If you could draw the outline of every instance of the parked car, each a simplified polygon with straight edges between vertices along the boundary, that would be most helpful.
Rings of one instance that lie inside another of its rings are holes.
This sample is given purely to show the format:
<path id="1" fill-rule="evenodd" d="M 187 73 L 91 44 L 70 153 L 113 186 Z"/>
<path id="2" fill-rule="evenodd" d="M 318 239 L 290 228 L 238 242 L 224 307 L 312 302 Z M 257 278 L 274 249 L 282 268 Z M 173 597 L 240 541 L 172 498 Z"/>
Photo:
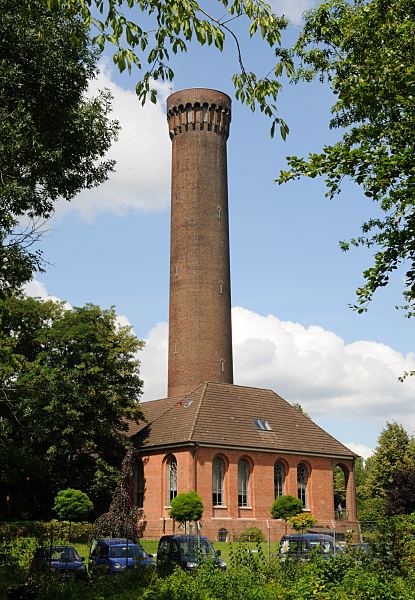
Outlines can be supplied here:
<path id="1" fill-rule="evenodd" d="M 85 558 L 80 556 L 75 548 L 71 546 L 55 545 L 57 546 L 42 547 L 36 551 L 32 564 L 32 570 L 39 572 L 50 572 L 65 576 L 72 576 L 78 578 L 86 578 L 87 574 L 85 562 Z"/>
<path id="2" fill-rule="evenodd" d="M 166 535 L 161 537 L 158 547 L 157 556 L 157 569 L 162 574 L 170 573 L 177 566 L 187 570 L 191 570 L 205 561 L 210 560 L 220 569 L 226 570 L 226 563 L 220 557 L 220 551 L 215 549 L 207 537 L 203 536 L 187 535 Z"/>
<path id="3" fill-rule="evenodd" d="M 311 533 L 307 534 L 288 534 L 281 537 L 280 544 L 280 560 L 283 561 L 289 558 L 296 560 L 306 560 L 315 555 L 319 555 L 326 559 L 333 556 L 337 553 L 342 553 L 343 551 L 340 545 L 336 543 L 333 537 L 325 534 Z"/>
<path id="4" fill-rule="evenodd" d="M 89 561 L 89 569 L 91 575 L 104 574 L 116 574 L 132 568 L 147 569 L 154 566 L 152 559 L 144 550 L 141 545 L 125 538 L 107 538 L 95 540 L 92 544 Z"/>

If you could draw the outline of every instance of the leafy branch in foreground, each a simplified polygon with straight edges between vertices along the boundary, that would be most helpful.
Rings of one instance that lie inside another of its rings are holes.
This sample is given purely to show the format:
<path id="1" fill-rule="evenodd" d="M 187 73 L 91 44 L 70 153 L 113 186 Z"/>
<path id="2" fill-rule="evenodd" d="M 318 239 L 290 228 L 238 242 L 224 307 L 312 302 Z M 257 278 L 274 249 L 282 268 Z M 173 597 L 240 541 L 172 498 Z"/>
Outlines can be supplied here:
<path id="1" fill-rule="evenodd" d="M 324 176 L 327 187 L 327 196 L 331 199 L 340 192 L 343 181 L 347 178 L 362 186 L 365 195 L 378 204 L 375 217 L 362 224 L 361 235 L 339 245 L 346 251 L 352 246 L 363 246 L 374 249 L 374 263 L 363 272 L 365 283 L 356 291 L 357 303 L 352 307 L 360 313 L 365 312 L 375 292 L 388 284 L 391 274 L 401 266 L 406 268 L 403 294 L 405 315 L 412 318 L 415 314 L 415 149 L 413 132 L 415 128 L 415 6 L 412 0 L 355 0 L 351 3 L 344 0 L 329 0 L 306 14 L 304 29 L 291 52 L 292 59 L 298 61 L 299 65 L 293 77 L 294 81 L 311 81 L 317 77 L 322 81 L 328 81 L 337 99 L 332 109 L 331 128 L 341 128 L 343 132 L 341 141 L 324 147 L 320 153 L 310 153 L 307 159 L 295 156 L 287 157 L 289 170 L 280 172 L 277 182 L 281 184 L 303 176 L 310 177 Z"/>
<path id="2" fill-rule="evenodd" d="M 273 137 L 277 125 L 284 140 L 288 132 L 287 124 L 278 116 L 276 103 L 281 84 L 279 80 L 284 70 L 290 76 L 293 72 L 292 61 L 288 55 L 277 54 L 279 62 L 264 78 L 245 69 L 238 38 L 229 25 L 233 20 L 243 18 L 246 22 L 247 33 L 251 39 L 257 33 L 270 48 L 274 49 L 281 44 L 281 32 L 288 24 L 287 20 L 274 14 L 270 6 L 262 0 L 219 0 L 209 3 L 209 8 L 221 13 L 219 18 L 195 0 L 178 1 L 170 0 L 85 0 L 43 0 L 51 10 L 59 10 L 63 7 L 68 8 L 74 16 L 78 16 L 93 31 L 93 42 L 101 51 L 109 44 L 114 48 L 113 60 L 121 72 L 126 69 L 131 72 L 133 65 L 143 73 L 136 86 L 137 95 L 143 104 L 149 96 L 152 102 L 157 102 L 157 89 L 153 82 L 158 80 L 170 82 L 174 79 L 174 72 L 171 66 L 171 55 L 188 51 L 190 43 L 195 40 L 201 45 L 213 46 L 222 52 L 227 36 L 231 37 L 236 46 L 240 72 L 232 77 L 238 99 L 252 110 L 258 109 L 272 119 L 271 132 Z M 25 0 L 26 6 L 30 7 L 30 0 Z"/>
<path id="3" fill-rule="evenodd" d="M 96 74 L 99 55 L 96 48 L 91 47 L 87 29 L 81 21 L 72 17 L 64 10 L 54 13 L 49 12 L 42 0 L 29 0 L 25 5 L 19 0 L 0 0 L 0 41 L 1 49 L 0 72 L 0 298 L 11 293 L 32 277 L 33 271 L 42 270 L 43 260 L 37 244 L 42 234 L 41 224 L 51 216 L 58 197 L 70 200 L 83 189 L 98 185 L 106 180 L 114 165 L 113 161 L 104 158 L 117 134 L 118 124 L 110 119 L 111 99 L 108 92 L 103 92 L 94 98 L 84 96 L 89 84 Z"/>

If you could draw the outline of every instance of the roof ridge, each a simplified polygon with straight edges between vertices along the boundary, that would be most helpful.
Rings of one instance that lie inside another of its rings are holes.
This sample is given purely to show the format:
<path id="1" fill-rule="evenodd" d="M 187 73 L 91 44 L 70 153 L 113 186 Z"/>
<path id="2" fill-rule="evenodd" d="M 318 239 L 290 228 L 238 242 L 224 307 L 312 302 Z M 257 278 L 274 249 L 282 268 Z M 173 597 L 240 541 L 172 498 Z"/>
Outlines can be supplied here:
<path id="1" fill-rule="evenodd" d="M 253 389 L 265 392 L 269 392 L 275 394 L 278 396 L 280 395 L 271 388 L 266 387 L 250 386 L 234 383 L 216 382 L 212 381 L 208 381 L 205 383 L 210 383 L 216 385 L 222 386 L 226 386 L 234 388 L 238 387 L 239 388 L 246 388 Z"/>
<path id="2" fill-rule="evenodd" d="M 204 382 L 202 392 L 200 398 L 199 405 L 196 412 L 190 432 L 189 440 L 190 439 L 192 439 L 196 426 L 196 425 L 200 412 L 207 386 L 208 386 L 209 382 Z"/>

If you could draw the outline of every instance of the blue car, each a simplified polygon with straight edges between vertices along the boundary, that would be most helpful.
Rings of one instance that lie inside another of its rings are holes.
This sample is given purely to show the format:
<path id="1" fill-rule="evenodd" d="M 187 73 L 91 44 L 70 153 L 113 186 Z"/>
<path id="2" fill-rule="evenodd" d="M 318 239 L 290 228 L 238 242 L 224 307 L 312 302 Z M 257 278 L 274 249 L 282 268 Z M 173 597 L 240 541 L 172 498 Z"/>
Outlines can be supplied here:
<path id="1" fill-rule="evenodd" d="M 87 574 L 84 556 L 80 557 L 75 548 L 70 546 L 59 545 L 39 549 L 35 555 L 32 567 L 35 571 L 51 572 L 59 575 L 76 577 L 77 578 L 86 578 Z"/>
<path id="2" fill-rule="evenodd" d="M 96 540 L 92 543 L 89 562 L 90 575 L 109 574 L 115 574 L 124 572 L 128 569 L 147 569 L 153 567 L 154 564 L 151 558 L 144 550 L 141 545 L 125 538 L 107 538 Z"/>

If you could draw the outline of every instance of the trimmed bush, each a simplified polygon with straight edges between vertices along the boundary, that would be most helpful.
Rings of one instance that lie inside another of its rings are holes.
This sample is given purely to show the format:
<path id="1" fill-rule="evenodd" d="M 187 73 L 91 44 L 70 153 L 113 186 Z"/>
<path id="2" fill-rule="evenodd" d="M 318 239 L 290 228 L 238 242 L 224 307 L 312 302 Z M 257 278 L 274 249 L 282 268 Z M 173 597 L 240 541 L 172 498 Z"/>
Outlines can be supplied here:
<path id="1" fill-rule="evenodd" d="M 88 495 L 80 490 L 69 488 L 66 489 L 59 491 L 55 499 L 53 510 L 58 516 L 60 520 L 65 520 L 70 522 L 82 520 L 93 510 L 93 504 Z"/>
<path id="2" fill-rule="evenodd" d="M 245 542 L 264 542 L 266 539 L 264 533 L 259 528 L 255 527 L 249 527 L 243 532 L 238 536 L 238 541 Z"/>
<path id="3" fill-rule="evenodd" d="M 273 503 L 271 509 L 271 514 L 273 518 L 278 519 L 282 519 L 286 521 L 291 517 L 297 515 L 303 511 L 303 506 L 302 501 L 298 498 L 288 495 L 283 495 L 276 499 Z"/>
<path id="4" fill-rule="evenodd" d="M 184 523 L 192 521 L 199 521 L 203 515 L 204 507 L 201 499 L 195 491 L 178 494 L 175 498 L 171 500 L 171 507 L 169 516 L 179 523 Z"/>

